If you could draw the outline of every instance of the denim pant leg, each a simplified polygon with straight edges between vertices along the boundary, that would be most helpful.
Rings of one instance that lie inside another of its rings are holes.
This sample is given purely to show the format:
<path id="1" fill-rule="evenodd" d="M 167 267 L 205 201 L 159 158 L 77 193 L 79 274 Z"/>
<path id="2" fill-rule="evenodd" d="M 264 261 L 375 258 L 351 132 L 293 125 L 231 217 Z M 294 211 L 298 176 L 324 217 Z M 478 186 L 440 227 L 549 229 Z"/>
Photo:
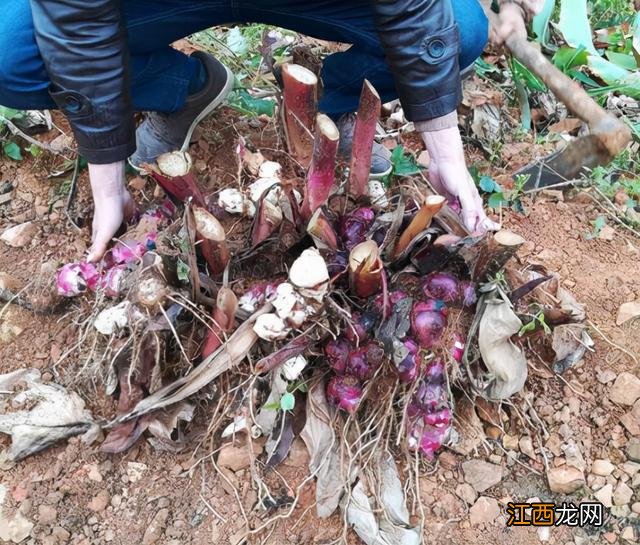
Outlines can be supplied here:
<path id="1" fill-rule="evenodd" d="M 192 2 L 181 0 L 123 0 L 123 15 L 127 26 L 132 86 L 132 99 L 135 110 L 173 111 L 183 106 L 191 79 L 197 68 L 196 61 L 170 47 L 169 44 L 198 30 L 231 21 L 230 0 L 207 0 Z M 0 20 L 0 105 L 20 109 L 51 109 L 56 107 L 48 92 L 50 81 L 36 43 L 29 0 L 10 0 L 3 7 L 3 16 Z"/>
<path id="2" fill-rule="evenodd" d="M 363 82 L 366 78 L 372 83 L 380 95 L 383 103 L 397 98 L 397 93 L 392 75 L 385 61 L 383 52 L 379 44 L 373 48 L 367 43 L 356 43 L 345 52 L 338 52 L 327 57 L 323 63 L 322 76 L 324 91 L 319 105 L 323 112 L 335 118 L 344 113 L 356 111 Z M 452 0 L 455 19 L 460 31 L 460 44 L 459 65 L 462 70 L 471 65 L 481 54 L 487 42 L 489 28 L 487 19 L 478 0 Z M 360 25 L 369 25 L 370 31 L 375 34 L 371 14 L 363 13 Z"/>

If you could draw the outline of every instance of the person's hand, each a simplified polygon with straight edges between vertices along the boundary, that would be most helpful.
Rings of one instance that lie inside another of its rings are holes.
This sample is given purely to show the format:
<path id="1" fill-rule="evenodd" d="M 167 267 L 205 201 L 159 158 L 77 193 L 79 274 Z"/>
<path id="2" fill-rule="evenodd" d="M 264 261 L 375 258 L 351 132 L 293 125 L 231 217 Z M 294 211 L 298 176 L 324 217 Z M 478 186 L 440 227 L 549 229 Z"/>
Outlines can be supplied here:
<path id="1" fill-rule="evenodd" d="M 106 251 L 110 242 L 125 220 L 132 216 L 135 212 L 135 204 L 126 187 L 125 170 L 125 162 L 120 162 L 102 165 L 90 164 L 88 166 L 94 205 L 94 216 L 92 226 L 92 244 L 87 258 L 89 262 L 97 262 L 102 258 Z"/>
<path id="2" fill-rule="evenodd" d="M 516 1 L 502 2 L 498 18 L 498 27 L 491 27 L 490 38 L 491 42 L 498 45 L 503 43 L 512 35 L 517 35 L 526 38 L 527 34 L 525 23 L 525 19 L 527 15 L 536 15 L 541 11 L 544 5 L 544 0 L 518 0 Z"/>
<path id="3" fill-rule="evenodd" d="M 477 236 L 489 230 L 499 229 L 499 225 L 487 218 L 480 195 L 466 165 L 461 137 L 457 126 L 432 132 L 425 132 L 421 133 L 431 159 L 429 167 L 429 178 L 437 191 L 448 198 L 457 197 L 462 208 L 461 217 L 464 224 L 471 234 Z"/>

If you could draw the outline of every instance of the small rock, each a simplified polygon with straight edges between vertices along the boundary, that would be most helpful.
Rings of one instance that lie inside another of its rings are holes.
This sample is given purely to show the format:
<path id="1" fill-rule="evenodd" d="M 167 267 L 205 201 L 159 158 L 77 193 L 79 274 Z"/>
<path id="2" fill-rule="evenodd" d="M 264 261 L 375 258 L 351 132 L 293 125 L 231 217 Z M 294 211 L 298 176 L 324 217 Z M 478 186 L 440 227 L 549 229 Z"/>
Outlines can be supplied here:
<path id="1" fill-rule="evenodd" d="M 102 482 L 103 478 L 99 470 L 98 469 L 97 465 L 93 464 L 92 464 L 88 466 L 88 478 L 93 481 L 98 482 Z"/>
<path id="2" fill-rule="evenodd" d="M 606 384 L 615 380 L 617 375 L 614 371 L 609 369 L 603 370 L 598 370 L 596 376 L 598 381 L 603 384 Z"/>
<path id="3" fill-rule="evenodd" d="M 616 488 L 613 494 L 613 505 L 620 506 L 629 504 L 633 496 L 633 491 L 625 482 L 620 482 Z"/>
<path id="4" fill-rule="evenodd" d="M 617 535 L 613 532 L 607 532 L 602 535 L 602 536 L 608 543 L 612 544 L 616 543 L 617 539 Z"/>
<path id="5" fill-rule="evenodd" d="M 164 508 L 157 511 L 157 512 L 149 524 L 144 534 L 142 541 L 142 545 L 153 545 L 158 541 L 165 529 L 169 515 L 169 509 Z"/>
<path id="6" fill-rule="evenodd" d="M 619 374 L 609 393 L 609 398 L 615 403 L 622 405 L 633 405 L 640 397 L 640 379 L 631 373 L 624 372 Z"/>
<path id="7" fill-rule="evenodd" d="M 616 233 L 615 229 L 609 225 L 605 225 L 600 231 L 597 236 L 598 239 L 609 241 L 613 241 L 615 237 Z"/>
<path id="8" fill-rule="evenodd" d="M 585 485 L 585 478 L 583 472 L 574 467 L 568 466 L 551 468 L 547 473 L 547 476 L 549 487 L 553 492 L 566 494 L 570 494 L 576 491 Z"/>
<path id="9" fill-rule="evenodd" d="M 118 495 L 114 495 L 111 499 L 111 501 L 110 502 L 112 507 L 117 508 L 121 505 L 122 501 L 122 496 Z"/>
<path id="10" fill-rule="evenodd" d="M 640 502 L 636 502 L 632 504 L 631 509 L 633 513 L 640 514 Z"/>
<path id="11" fill-rule="evenodd" d="M 542 527 L 538 527 L 537 529 L 538 539 L 542 542 L 546 542 L 550 540 L 551 534 L 550 527 L 546 526 Z"/>
<path id="12" fill-rule="evenodd" d="M 465 481 L 471 485 L 478 493 L 481 493 L 502 481 L 502 468 L 497 465 L 476 459 L 467 461 L 462 463 L 462 468 L 464 475 Z"/>
<path id="13" fill-rule="evenodd" d="M 17 512 L 12 519 L 5 519 L 0 513 L 0 541 L 11 541 L 14 543 L 19 543 L 29 537 L 33 528 L 34 524 L 30 521 L 21 513 Z"/>
<path id="14" fill-rule="evenodd" d="M 0 239 L 10 246 L 19 248 L 29 244 L 38 231 L 37 225 L 32 222 L 26 222 L 8 229 L 4 231 L 0 237 Z"/>
<path id="15" fill-rule="evenodd" d="M 145 464 L 137 462 L 128 462 L 127 467 L 126 473 L 130 483 L 134 483 L 140 481 L 143 477 L 144 472 L 148 469 L 148 466 Z"/>
<path id="16" fill-rule="evenodd" d="M 71 534 L 66 529 L 60 526 L 55 526 L 52 531 L 52 535 L 56 537 L 57 541 L 60 543 L 65 543 L 70 540 Z"/>
<path id="17" fill-rule="evenodd" d="M 632 409 L 626 413 L 621 417 L 620 422 L 627 430 L 631 435 L 636 436 L 640 436 L 640 400 L 636 401 Z"/>
<path id="18" fill-rule="evenodd" d="M 21 286 L 19 282 L 9 274 L 5 272 L 0 272 L 0 289 L 8 290 L 11 291 L 15 291 L 19 290 Z"/>
<path id="19" fill-rule="evenodd" d="M 146 180 L 142 177 L 136 176 L 129 181 L 129 187 L 130 187 L 134 190 L 140 191 L 144 188 L 146 184 Z"/>
<path id="20" fill-rule="evenodd" d="M 107 542 L 112 542 L 115 537 L 115 532 L 111 529 L 110 528 L 106 530 L 104 536 L 104 540 Z"/>
<path id="21" fill-rule="evenodd" d="M 594 475 L 603 476 L 605 477 L 611 474 L 615 468 L 615 467 L 609 460 L 599 459 L 593 462 L 591 469 L 591 471 Z"/>
<path id="22" fill-rule="evenodd" d="M 457 486 L 455 491 L 456 495 L 468 504 L 471 505 L 475 502 L 478 496 L 474 488 L 470 484 L 466 483 L 462 483 Z"/>
<path id="23" fill-rule="evenodd" d="M 307 468 L 309 462 L 309 456 L 307 448 L 304 442 L 301 439 L 297 438 L 292 443 L 288 457 L 285 459 L 284 464 L 291 467 Z"/>
<path id="24" fill-rule="evenodd" d="M 632 462 L 640 462 L 640 443 L 632 443 L 628 446 L 627 450 L 627 454 L 629 458 Z"/>
<path id="25" fill-rule="evenodd" d="M 610 512 L 613 517 L 620 519 L 627 518 L 631 513 L 629 505 L 625 505 L 617 506 L 615 505 L 610 508 Z"/>
<path id="26" fill-rule="evenodd" d="M 430 156 L 428 152 L 429 151 L 424 150 L 418 155 L 417 160 L 418 165 L 419 165 L 424 168 L 428 168 L 430 164 Z"/>
<path id="27" fill-rule="evenodd" d="M 628 526 L 622 531 L 621 536 L 621 538 L 628 541 L 635 542 L 637 539 L 635 530 L 633 526 Z"/>
<path id="28" fill-rule="evenodd" d="M 38 520 L 41 525 L 47 526 L 51 524 L 56 521 L 57 517 L 57 510 L 49 505 L 40 505 L 38 508 Z"/>
<path id="29" fill-rule="evenodd" d="M 612 507 L 612 499 L 613 487 L 611 484 L 607 484 L 604 486 L 594 494 L 594 498 L 604 505 L 605 507 L 610 508 Z"/>
<path id="30" fill-rule="evenodd" d="M 250 449 L 247 445 L 236 446 L 232 443 L 226 443 L 221 449 L 218 455 L 218 465 L 230 469 L 235 472 L 239 471 L 248 467 L 251 465 L 250 454 Z M 262 447 L 257 443 L 253 443 L 253 449 L 254 455 L 257 456 L 262 452 Z"/>
<path id="31" fill-rule="evenodd" d="M 635 301 L 622 304 L 619 308 L 618 314 L 616 320 L 616 324 L 619 326 L 625 323 L 630 320 L 640 317 L 640 301 Z"/>
<path id="32" fill-rule="evenodd" d="M 102 490 L 89 502 L 88 507 L 91 511 L 95 512 L 99 512 L 103 511 L 109 505 L 110 501 L 110 495 L 106 490 Z"/>
<path id="33" fill-rule="evenodd" d="M 500 516 L 500 508 L 496 499 L 489 497 L 481 496 L 469 510 L 470 520 L 471 524 L 475 525 L 484 523 L 489 524 L 495 523 L 497 518 Z"/>
<path id="34" fill-rule="evenodd" d="M 524 436 L 519 440 L 519 445 L 520 451 L 534 461 L 536 459 L 536 455 L 534 449 L 531 437 L 529 436 Z"/>

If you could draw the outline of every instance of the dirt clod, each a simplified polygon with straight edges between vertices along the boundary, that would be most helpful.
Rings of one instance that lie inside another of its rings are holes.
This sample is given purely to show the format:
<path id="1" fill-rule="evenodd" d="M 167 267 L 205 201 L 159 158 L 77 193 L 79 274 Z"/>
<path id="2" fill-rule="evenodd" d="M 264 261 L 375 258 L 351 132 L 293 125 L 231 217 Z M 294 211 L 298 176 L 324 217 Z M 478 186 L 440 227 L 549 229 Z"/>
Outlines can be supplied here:
<path id="1" fill-rule="evenodd" d="M 105 510 L 110 501 L 110 495 L 106 490 L 102 490 L 102 491 L 92 498 L 88 505 L 89 509 L 94 512 L 101 512 Z"/>

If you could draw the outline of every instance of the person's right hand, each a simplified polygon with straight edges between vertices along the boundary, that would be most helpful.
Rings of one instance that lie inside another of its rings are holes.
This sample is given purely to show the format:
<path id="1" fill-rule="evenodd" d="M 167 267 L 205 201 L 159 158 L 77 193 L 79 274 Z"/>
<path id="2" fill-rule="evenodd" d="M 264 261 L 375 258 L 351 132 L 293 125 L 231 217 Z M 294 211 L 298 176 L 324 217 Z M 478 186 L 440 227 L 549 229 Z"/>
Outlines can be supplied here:
<path id="1" fill-rule="evenodd" d="M 87 258 L 89 262 L 97 262 L 103 257 L 112 239 L 125 221 L 135 214 L 136 206 L 126 187 L 125 170 L 125 161 L 101 165 L 88 164 L 92 194 L 94 203 L 94 216 L 92 226 L 92 244 Z"/>

